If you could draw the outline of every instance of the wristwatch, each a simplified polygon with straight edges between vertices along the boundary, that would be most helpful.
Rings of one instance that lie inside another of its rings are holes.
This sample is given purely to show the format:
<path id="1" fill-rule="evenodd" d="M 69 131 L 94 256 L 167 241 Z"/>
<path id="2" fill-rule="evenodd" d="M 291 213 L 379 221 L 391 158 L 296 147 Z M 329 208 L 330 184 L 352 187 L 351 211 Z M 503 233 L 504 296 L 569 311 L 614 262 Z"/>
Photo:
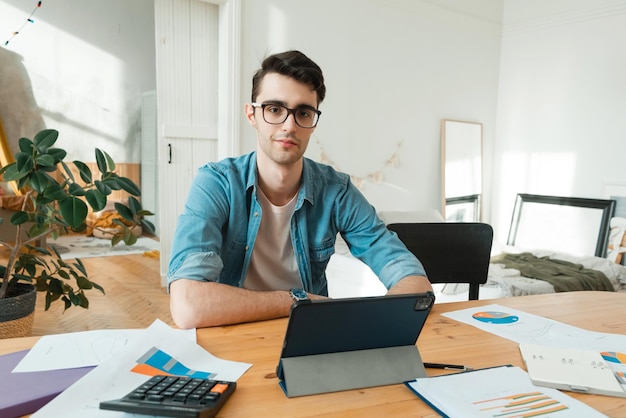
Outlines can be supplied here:
<path id="1" fill-rule="evenodd" d="M 308 300 L 308 296 L 306 292 L 302 289 L 298 288 L 293 288 L 290 290 L 290 294 L 292 298 L 295 302 Z"/>

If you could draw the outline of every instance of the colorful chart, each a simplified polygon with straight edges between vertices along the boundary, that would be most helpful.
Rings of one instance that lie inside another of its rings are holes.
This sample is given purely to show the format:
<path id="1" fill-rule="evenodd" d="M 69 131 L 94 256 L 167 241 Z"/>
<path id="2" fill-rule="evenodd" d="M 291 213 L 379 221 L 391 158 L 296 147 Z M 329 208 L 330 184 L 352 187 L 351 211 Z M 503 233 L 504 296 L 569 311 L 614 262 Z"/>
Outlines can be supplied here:
<path id="1" fill-rule="evenodd" d="M 620 364 L 626 364 L 626 353 L 614 352 L 603 352 L 599 353 L 601 354 L 604 360 L 610 362 Z"/>
<path id="2" fill-rule="evenodd" d="M 184 376 L 203 379 L 210 379 L 216 375 L 213 373 L 193 370 L 187 367 L 168 354 L 155 347 L 153 347 L 137 360 L 137 365 L 131 369 L 132 372 L 153 376 L 157 374 L 165 374 L 179 376 Z"/>
<path id="3" fill-rule="evenodd" d="M 537 417 L 549 414 L 569 408 L 560 402 L 541 392 L 528 392 L 474 402 L 475 405 L 480 406 L 480 411 L 490 413 L 492 417 L 507 417 L 524 418 Z"/>
<path id="4" fill-rule="evenodd" d="M 519 316 L 509 314 L 504 312 L 488 311 L 483 312 L 477 312 L 472 315 L 473 318 L 481 322 L 496 324 L 510 324 L 519 321 Z"/>

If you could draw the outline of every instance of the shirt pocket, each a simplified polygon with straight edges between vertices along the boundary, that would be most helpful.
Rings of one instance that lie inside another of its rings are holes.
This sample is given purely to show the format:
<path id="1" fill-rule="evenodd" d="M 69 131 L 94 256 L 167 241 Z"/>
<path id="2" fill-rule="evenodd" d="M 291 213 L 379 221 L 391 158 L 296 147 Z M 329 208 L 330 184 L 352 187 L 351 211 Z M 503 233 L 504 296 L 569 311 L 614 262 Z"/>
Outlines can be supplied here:
<path id="1" fill-rule="evenodd" d="M 220 282 L 238 286 L 242 280 L 242 274 L 246 251 L 247 251 L 247 243 L 243 241 L 235 241 L 233 240 L 223 246 L 222 253 L 222 259 L 224 263 L 224 267 L 220 275 Z"/>
<path id="2" fill-rule="evenodd" d="M 328 263 L 331 257 L 335 252 L 334 243 L 331 239 L 314 248 L 309 248 L 311 271 L 311 276 L 314 292 L 319 289 L 326 287 L 325 278 L 325 271 Z"/>

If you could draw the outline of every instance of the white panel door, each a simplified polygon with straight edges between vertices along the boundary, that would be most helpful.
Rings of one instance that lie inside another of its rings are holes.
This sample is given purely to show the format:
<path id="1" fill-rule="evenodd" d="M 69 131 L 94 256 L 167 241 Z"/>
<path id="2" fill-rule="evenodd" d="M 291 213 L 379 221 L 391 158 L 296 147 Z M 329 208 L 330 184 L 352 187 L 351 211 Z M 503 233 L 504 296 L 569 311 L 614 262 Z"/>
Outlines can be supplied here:
<path id="1" fill-rule="evenodd" d="M 236 80 L 239 72 L 234 70 L 237 54 L 224 52 L 225 47 L 232 46 L 233 33 L 239 29 L 233 14 L 238 14 L 237 2 L 230 0 L 219 5 L 197 0 L 155 0 L 155 24 L 156 38 L 159 177 L 159 213 L 161 252 L 161 280 L 165 283 L 172 241 L 177 219 L 184 207 L 190 185 L 199 167 L 210 161 L 217 161 L 221 149 L 234 150 L 235 132 L 228 127 L 235 125 L 232 121 L 235 116 L 233 98 L 225 101 L 222 89 L 238 92 Z"/>

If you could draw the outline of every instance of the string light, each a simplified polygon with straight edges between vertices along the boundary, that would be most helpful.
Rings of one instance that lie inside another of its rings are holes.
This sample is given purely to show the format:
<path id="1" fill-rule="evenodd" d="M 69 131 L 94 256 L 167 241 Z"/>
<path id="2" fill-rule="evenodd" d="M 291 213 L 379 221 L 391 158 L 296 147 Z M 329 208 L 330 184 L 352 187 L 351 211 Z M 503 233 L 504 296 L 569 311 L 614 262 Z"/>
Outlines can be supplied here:
<path id="1" fill-rule="evenodd" d="M 24 27 L 28 24 L 33 24 L 34 22 L 33 16 L 40 7 L 41 9 L 42 1 L 38 1 L 38 3 L 29 16 L 19 29 L 16 31 L 12 32 L 12 36 L 7 40 L 5 41 L 4 46 L 7 46 L 10 42 L 14 38 L 19 34 L 20 34 Z"/>
<path id="2" fill-rule="evenodd" d="M 396 145 L 396 147 L 393 153 L 378 170 L 369 173 L 364 176 L 358 176 L 349 174 L 352 182 L 358 189 L 362 189 L 365 181 L 369 180 L 376 184 L 381 184 L 384 179 L 383 171 L 388 167 L 397 167 L 399 164 L 399 150 L 402 144 L 402 139 Z M 338 167 L 336 163 L 330 158 L 320 142 L 316 138 L 316 142 L 321 149 L 320 158 L 320 162 L 331 166 L 341 172 L 346 172 Z"/>

